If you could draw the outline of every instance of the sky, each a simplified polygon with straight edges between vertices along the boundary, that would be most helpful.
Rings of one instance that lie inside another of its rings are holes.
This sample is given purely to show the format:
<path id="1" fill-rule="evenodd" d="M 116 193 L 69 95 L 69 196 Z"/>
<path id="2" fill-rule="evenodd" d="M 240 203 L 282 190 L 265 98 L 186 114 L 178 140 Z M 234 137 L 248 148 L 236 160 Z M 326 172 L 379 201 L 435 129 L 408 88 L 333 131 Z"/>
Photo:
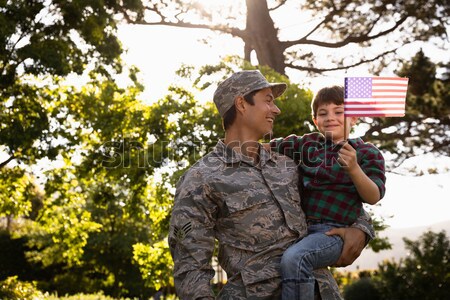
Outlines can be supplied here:
<path id="1" fill-rule="evenodd" d="M 183 64 L 198 66 L 217 63 L 226 55 L 238 55 L 243 56 L 243 45 L 241 41 L 224 35 L 216 35 L 204 30 L 177 28 L 158 26 L 147 26 L 125 25 L 119 27 L 119 37 L 126 51 L 122 59 L 129 65 L 135 65 L 141 70 L 140 77 L 146 89 L 141 98 L 147 102 L 152 102 L 163 97 L 167 94 L 167 88 L 170 84 L 179 83 L 175 71 Z M 375 214 L 384 218 L 386 224 L 393 228 L 404 228 L 429 225 L 450 219 L 450 197 L 450 157 L 435 157 L 431 155 L 424 155 L 406 161 L 403 165 L 387 175 L 386 194 L 379 204 L 373 207 Z M 306 78 L 294 72 L 288 74 L 292 82 L 306 86 L 315 92 L 322 87 L 332 84 L 340 84 L 345 76 L 343 72 L 317 78 Z M 429 45 L 421 45 L 427 57 L 434 55 L 439 61 L 443 53 Z M 412 56 L 419 50 L 420 46 L 415 45 L 409 49 L 402 50 L 405 57 Z M 425 175 L 417 176 L 407 170 L 413 167 L 423 170 Z M 428 174 L 428 169 L 438 167 L 439 174 Z M 205 95 L 206 101 L 211 101 L 213 90 Z M 202 41 L 209 38 L 208 43 Z M 294 28 L 294 25 L 286 25 Z"/>

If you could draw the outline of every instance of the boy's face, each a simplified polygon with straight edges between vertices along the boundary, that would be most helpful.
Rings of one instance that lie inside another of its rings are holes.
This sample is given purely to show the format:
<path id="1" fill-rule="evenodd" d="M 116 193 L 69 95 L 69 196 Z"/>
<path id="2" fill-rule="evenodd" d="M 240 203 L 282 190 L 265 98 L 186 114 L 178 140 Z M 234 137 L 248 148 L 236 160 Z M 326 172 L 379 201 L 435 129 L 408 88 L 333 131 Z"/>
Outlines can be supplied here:
<path id="1" fill-rule="evenodd" d="M 317 110 L 317 116 L 313 120 L 318 130 L 324 135 L 328 138 L 332 139 L 334 143 L 338 143 L 344 140 L 344 105 L 338 105 L 331 103 L 329 104 L 324 104 L 319 106 Z M 349 133 L 352 126 L 356 124 L 357 118 L 355 117 L 346 118 L 347 122 L 347 137 Z"/>

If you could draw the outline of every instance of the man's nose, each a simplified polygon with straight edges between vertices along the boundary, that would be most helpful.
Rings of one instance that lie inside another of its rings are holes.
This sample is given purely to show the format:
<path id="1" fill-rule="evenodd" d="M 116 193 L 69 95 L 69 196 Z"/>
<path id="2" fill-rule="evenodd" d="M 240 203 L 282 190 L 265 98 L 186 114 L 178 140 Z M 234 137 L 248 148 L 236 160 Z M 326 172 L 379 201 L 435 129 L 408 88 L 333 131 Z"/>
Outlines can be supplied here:
<path id="1" fill-rule="evenodd" d="M 272 108 L 272 112 L 276 115 L 278 115 L 282 112 L 281 111 L 278 107 L 278 106 L 274 104 Z"/>

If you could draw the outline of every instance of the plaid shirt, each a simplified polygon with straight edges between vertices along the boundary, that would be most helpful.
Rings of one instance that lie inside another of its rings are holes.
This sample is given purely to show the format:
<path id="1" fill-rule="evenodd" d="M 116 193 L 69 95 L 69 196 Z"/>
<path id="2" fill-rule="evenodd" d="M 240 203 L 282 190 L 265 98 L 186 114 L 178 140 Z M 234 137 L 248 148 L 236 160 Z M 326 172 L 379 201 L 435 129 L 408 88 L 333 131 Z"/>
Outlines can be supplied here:
<path id="1" fill-rule="evenodd" d="M 349 175 L 337 162 L 337 156 L 341 146 L 325 140 L 323 135 L 317 132 L 301 136 L 291 135 L 285 138 L 273 139 L 270 143 L 271 149 L 288 156 L 299 162 L 300 185 L 303 190 L 302 205 L 304 211 L 307 216 L 345 224 L 352 224 L 361 213 L 363 199 L 359 195 Z M 363 142 L 360 138 L 348 140 L 349 144 L 356 149 L 358 162 L 364 173 L 378 186 L 381 198 L 385 195 L 385 170 L 384 159 L 380 151 L 372 144 Z"/>

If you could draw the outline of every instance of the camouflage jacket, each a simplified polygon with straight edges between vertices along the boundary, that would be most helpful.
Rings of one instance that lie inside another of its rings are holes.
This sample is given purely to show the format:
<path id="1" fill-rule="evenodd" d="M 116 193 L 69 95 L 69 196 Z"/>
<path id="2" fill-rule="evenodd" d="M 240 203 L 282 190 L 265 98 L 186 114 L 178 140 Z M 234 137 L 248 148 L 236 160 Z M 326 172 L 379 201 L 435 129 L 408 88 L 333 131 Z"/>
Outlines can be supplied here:
<path id="1" fill-rule="evenodd" d="M 241 155 L 226 146 L 220 140 L 214 150 L 197 162 L 182 176 L 177 185 L 173 210 L 170 223 L 169 244 L 174 264 L 174 277 L 176 290 L 180 299 L 215 299 L 210 284 L 214 274 L 211 264 L 216 239 L 218 243 L 218 261 L 229 277 L 227 283 L 216 299 L 281 299 L 281 281 L 279 265 L 282 254 L 286 248 L 306 234 L 305 218 L 300 206 L 300 198 L 297 185 L 298 179 L 296 164 L 290 159 L 276 153 L 270 153 L 260 147 L 260 163 L 257 167 L 249 158 Z M 324 269 L 314 272 L 318 282 L 322 299 L 341 299 L 336 283 L 328 270 Z M 364 219 L 359 226 L 372 237 L 370 226 Z"/>

